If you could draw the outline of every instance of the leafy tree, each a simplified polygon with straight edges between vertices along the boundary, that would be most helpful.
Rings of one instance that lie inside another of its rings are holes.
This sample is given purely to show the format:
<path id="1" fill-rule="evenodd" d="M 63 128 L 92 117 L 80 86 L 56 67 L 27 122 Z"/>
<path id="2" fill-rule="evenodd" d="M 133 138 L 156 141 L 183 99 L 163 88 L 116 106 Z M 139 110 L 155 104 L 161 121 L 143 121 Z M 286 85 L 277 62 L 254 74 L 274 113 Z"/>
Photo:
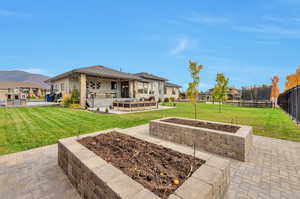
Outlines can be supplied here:
<path id="1" fill-rule="evenodd" d="M 197 118 L 197 114 L 196 105 L 197 97 L 199 93 L 198 88 L 200 82 L 200 78 L 199 74 L 200 70 L 204 69 L 203 68 L 203 65 L 198 65 L 198 63 L 196 62 L 189 61 L 189 70 L 192 78 L 192 82 L 190 82 L 187 91 L 187 95 L 189 99 L 189 100 L 193 105 L 194 103 L 194 109 L 195 119 Z"/>
<path id="2" fill-rule="evenodd" d="M 228 87 L 228 85 L 229 79 L 225 77 L 223 73 L 217 73 L 216 78 L 216 84 L 213 90 L 213 96 L 215 100 L 219 102 L 219 112 L 221 112 L 221 103 L 227 99 Z"/>

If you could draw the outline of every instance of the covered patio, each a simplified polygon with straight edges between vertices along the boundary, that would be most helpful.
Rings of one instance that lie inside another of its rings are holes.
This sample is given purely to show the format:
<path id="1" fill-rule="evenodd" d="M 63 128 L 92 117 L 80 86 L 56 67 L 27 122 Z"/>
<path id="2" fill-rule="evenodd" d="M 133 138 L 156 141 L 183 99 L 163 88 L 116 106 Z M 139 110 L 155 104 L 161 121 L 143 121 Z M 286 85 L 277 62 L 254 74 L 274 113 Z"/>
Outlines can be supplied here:
<path id="1" fill-rule="evenodd" d="M 137 76 L 108 68 L 100 66 L 77 69 L 76 73 L 79 80 L 80 95 L 80 101 L 82 108 L 87 104 L 91 107 L 104 107 L 110 105 L 112 105 L 113 101 L 120 100 L 122 101 L 127 100 L 131 100 L 135 98 L 136 93 L 136 89 L 138 82 L 147 82 L 147 80 L 142 79 Z"/>

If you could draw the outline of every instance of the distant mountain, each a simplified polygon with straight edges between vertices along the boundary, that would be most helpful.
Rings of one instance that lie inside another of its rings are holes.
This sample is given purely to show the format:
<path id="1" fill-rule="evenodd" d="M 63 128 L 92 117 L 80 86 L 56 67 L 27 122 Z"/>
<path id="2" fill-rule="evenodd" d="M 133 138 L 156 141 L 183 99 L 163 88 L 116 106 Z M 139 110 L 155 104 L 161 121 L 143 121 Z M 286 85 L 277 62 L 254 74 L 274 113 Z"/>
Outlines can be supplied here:
<path id="1" fill-rule="evenodd" d="M 8 81 L 25 82 L 29 82 L 36 83 L 43 86 L 49 87 L 49 85 L 44 82 L 46 80 L 50 78 L 50 77 L 43 75 L 39 74 L 35 74 L 23 71 L 17 70 L 5 71 L 1 71 L 0 69 L 0 81 Z"/>

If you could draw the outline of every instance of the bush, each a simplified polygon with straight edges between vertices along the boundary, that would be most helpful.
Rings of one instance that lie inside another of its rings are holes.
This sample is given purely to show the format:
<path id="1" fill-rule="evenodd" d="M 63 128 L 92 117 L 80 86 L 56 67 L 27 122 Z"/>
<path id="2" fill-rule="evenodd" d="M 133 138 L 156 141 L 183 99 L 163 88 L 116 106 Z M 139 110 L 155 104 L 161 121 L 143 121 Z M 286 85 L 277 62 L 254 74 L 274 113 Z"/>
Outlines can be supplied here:
<path id="1" fill-rule="evenodd" d="M 82 107 L 78 104 L 69 104 L 69 108 L 76 109 L 80 109 Z"/>
<path id="2" fill-rule="evenodd" d="M 70 103 L 71 105 L 71 98 L 69 94 L 63 94 L 62 101 L 63 106 L 68 107 L 69 105 Z"/>
<path id="3" fill-rule="evenodd" d="M 165 98 L 164 101 L 164 103 L 168 103 L 169 102 L 169 98 Z"/>
<path id="4" fill-rule="evenodd" d="M 73 89 L 71 96 L 71 100 L 73 104 L 77 103 L 75 104 L 79 103 L 80 99 L 79 101 L 80 97 L 80 95 L 78 89 Z"/>
<path id="5" fill-rule="evenodd" d="M 36 99 L 37 98 L 36 95 L 35 96 L 32 92 L 31 94 L 28 94 L 28 98 L 31 99 Z"/>
<path id="6" fill-rule="evenodd" d="M 108 107 L 105 108 L 105 113 L 108 113 L 109 111 Z"/>
<path id="7" fill-rule="evenodd" d="M 170 99 L 170 102 L 174 102 L 175 100 L 175 98 L 174 97 L 170 97 L 169 101 Z"/>
<path id="8" fill-rule="evenodd" d="M 162 101 L 162 99 L 160 97 L 158 100 L 158 103 L 161 103 Z"/>

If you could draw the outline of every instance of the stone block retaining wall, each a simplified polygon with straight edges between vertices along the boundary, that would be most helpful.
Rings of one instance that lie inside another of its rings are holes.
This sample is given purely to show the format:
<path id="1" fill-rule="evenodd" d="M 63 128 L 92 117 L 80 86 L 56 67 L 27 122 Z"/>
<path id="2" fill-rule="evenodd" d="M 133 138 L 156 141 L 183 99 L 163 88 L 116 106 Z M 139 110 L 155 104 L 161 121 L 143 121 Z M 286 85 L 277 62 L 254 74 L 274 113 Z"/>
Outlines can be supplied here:
<path id="1" fill-rule="evenodd" d="M 59 140 L 58 147 L 58 163 L 68 177 L 70 181 L 77 190 L 82 198 L 87 199 L 94 199 L 98 198 L 105 199 L 158 199 L 160 198 L 129 177 L 120 170 L 111 165 L 78 142 L 77 140 L 87 136 L 96 136 L 102 133 L 107 133 L 114 130 L 108 130 L 106 131 L 100 132 L 77 137 L 68 138 Z M 168 199 L 221 199 L 226 192 L 230 182 L 230 162 L 221 158 L 201 153 L 196 153 L 196 157 L 207 161 L 204 164 L 176 190 L 174 194 L 170 195 Z M 185 153 L 183 149 L 170 145 L 162 140 L 161 145 L 165 146 L 174 150 Z"/>
<path id="2" fill-rule="evenodd" d="M 166 122 L 162 121 L 169 118 L 163 118 L 158 120 L 154 120 L 150 122 L 150 135 L 158 137 L 162 139 L 181 144 L 184 144 L 192 147 L 195 143 L 196 148 L 223 156 L 228 157 L 242 161 L 247 161 L 250 155 L 252 147 L 252 127 L 248 126 L 235 125 L 241 128 L 235 133 L 231 133 L 227 132 L 196 127 Z M 218 124 L 224 124 L 226 123 L 213 122 L 209 121 L 199 120 L 200 121 L 213 123 Z M 180 118 L 186 120 L 191 120 L 193 119 Z M 225 125 L 231 125 L 230 123 Z"/>

